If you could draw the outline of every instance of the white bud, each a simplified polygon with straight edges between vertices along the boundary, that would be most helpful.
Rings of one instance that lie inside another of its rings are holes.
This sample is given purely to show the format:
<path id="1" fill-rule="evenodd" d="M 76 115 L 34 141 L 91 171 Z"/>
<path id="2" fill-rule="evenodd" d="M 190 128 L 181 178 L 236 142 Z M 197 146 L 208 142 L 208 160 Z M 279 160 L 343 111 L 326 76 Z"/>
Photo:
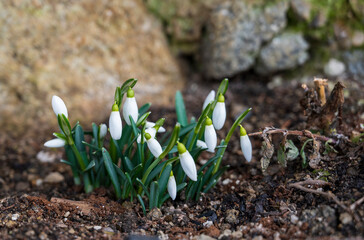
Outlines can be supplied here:
<path id="1" fill-rule="evenodd" d="M 151 136 L 151 138 L 155 138 L 156 134 L 156 129 L 154 128 L 147 128 L 146 130 L 145 128 L 145 133 L 149 133 Z M 140 143 L 141 141 L 141 134 L 139 134 L 137 139 L 137 143 Z M 146 141 L 145 137 L 144 136 L 144 141 Z"/>
<path id="2" fill-rule="evenodd" d="M 207 152 L 208 151 L 211 152 L 215 152 L 215 150 L 217 143 L 217 139 L 216 132 L 213 125 L 206 125 L 204 135 L 206 144 L 208 148 Z"/>
<path id="3" fill-rule="evenodd" d="M 250 162 L 252 157 L 252 146 L 249 138 L 248 135 L 243 135 L 245 136 L 240 136 L 240 141 L 241 149 L 245 158 L 248 162 Z"/>
<path id="4" fill-rule="evenodd" d="M 179 154 L 180 162 L 183 169 L 187 176 L 193 181 L 197 181 L 197 171 L 196 167 L 195 162 L 191 155 L 188 151 L 184 151 L 186 152 Z"/>
<path id="5" fill-rule="evenodd" d="M 200 140 L 197 140 L 196 145 L 198 147 L 204 149 L 208 148 L 205 142 Z"/>
<path id="6" fill-rule="evenodd" d="M 216 130 L 221 130 L 224 125 L 226 118 L 226 112 L 225 103 L 223 102 L 217 102 L 217 103 L 214 109 L 212 118 L 213 124 Z"/>
<path id="7" fill-rule="evenodd" d="M 155 123 L 153 122 L 146 121 L 146 126 L 145 124 L 146 128 L 151 128 L 155 126 Z M 166 131 L 166 129 L 164 127 L 160 126 L 158 130 L 159 133 L 162 133 Z"/>
<path id="8" fill-rule="evenodd" d="M 169 194 L 173 201 L 174 200 L 175 200 L 177 193 L 177 187 L 175 179 L 175 178 L 173 175 L 169 177 L 167 188 Z"/>
<path id="9" fill-rule="evenodd" d="M 66 143 L 65 140 L 57 138 L 55 139 L 53 139 L 46 142 L 44 144 L 45 147 L 53 148 L 57 148 L 64 147 Z"/>
<path id="10" fill-rule="evenodd" d="M 146 141 L 148 147 L 150 151 L 153 155 L 153 156 L 157 158 L 161 155 L 163 151 L 162 152 L 162 148 L 158 141 L 153 137 L 153 138 L 151 137 L 150 139 Z"/>
<path id="11" fill-rule="evenodd" d="M 212 102 L 213 100 L 214 102 L 215 96 L 215 92 L 213 89 L 207 96 L 203 104 L 203 106 L 202 110 L 204 110 L 208 104 Z"/>
<path id="12" fill-rule="evenodd" d="M 107 128 L 106 124 L 101 124 L 100 127 L 100 138 L 104 138 L 106 136 L 107 132 Z"/>
<path id="13" fill-rule="evenodd" d="M 138 119 L 138 108 L 137 103 L 135 97 L 130 97 L 132 98 L 127 97 L 124 103 L 123 110 L 123 116 L 125 120 L 128 125 L 132 125 L 131 124 L 129 117 L 130 115 L 135 123 L 136 123 Z"/>
<path id="14" fill-rule="evenodd" d="M 111 136 L 114 140 L 118 140 L 121 138 L 122 134 L 122 122 L 120 114 L 118 111 L 112 111 L 110 115 L 109 122 L 109 129 Z"/>
<path id="15" fill-rule="evenodd" d="M 57 117 L 58 117 L 59 114 L 64 114 L 68 119 L 68 113 L 67 108 L 63 100 L 59 97 L 55 95 L 52 98 L 52 106 L 53 110 Z"/>

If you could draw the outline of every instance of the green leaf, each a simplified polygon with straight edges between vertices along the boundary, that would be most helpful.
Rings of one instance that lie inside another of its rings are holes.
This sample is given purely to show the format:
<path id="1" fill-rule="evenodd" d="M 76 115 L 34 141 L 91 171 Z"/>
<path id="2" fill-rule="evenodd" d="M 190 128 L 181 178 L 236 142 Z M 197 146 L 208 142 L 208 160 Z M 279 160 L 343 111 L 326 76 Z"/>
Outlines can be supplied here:
<path id="1" fill-rule="evenodd" d="M 114 98 L 115 103 L 117 104 L 120 109 L 120 106 L 122 102 L 121 90 L 120 87 L 117 87 L 115 91 Z"/>
<path id="2" fill-rule="evenodd" d="M 83 170 L 83 172 L 86 172 L 91 169 L 95 166 L 95 162 L 93 159 L 88 165 L 86 168 L 86 169 Z"/>
<path id="3" fill-rule="evenodd" d="M 286 156 L 288 161 L 291 161 L 295 159 L 299 156 L 299 151 L 297 147 L 296 147 L 292 141 L 293 140 L 288 140 L 285 145 L 286 149 Z"/>
<path id="4" fill-rule="evenodd" d="M 177 119 L 179 123 L 183 126 L 187 126 L 188 125 L 188 121 L 185 106 L 184 101 L 182 95 L 180 91 L 177 91 L 175 97 L 175 104 Z"/>
<path id="5" fill-rule="evenodd" d="M 115 164 L 113 162 L 113 164 L 115 171 L 117 174 L 118 175 L 122 178 L 122 181 L 126 181 L 126 177 L 127 178 L 123 171 Z"/>
<path id="6" fill-rule="evenodd" d="M 127 156 L 125 156 L 124 160 L 125 166 L 127 171 L 129 172 L 133 170 L 134 166 L 133 164 Z"/>
<path id="7" fill-rule="evenodd" d="M 147 188 L 142 182 L 139 178 L 136 178 L 136 181 L 140 184 L 143 189 L 143 190 L 146 194 L 148 198 L 150 198 L 150 194 Z"/>
<path id="8" fill-rule="evenodd" d="M 137 197 L 142 207 L 144 215 L 146 215 L 146 210 L 144 202 L 141 196 L 138 194 Z"/>
<path id="9" fill-rule="evenodd" d="M 287 165 L 285 151 L 286 151 L 285 144 L 280 144 L 277 154 L 277 156 L 279 164 L 283 166 L 284 167 L 288 166 Z"/>
<path id="10" fill-rule="evenodd" d="M 101 151 L 102 149 L 95 145 L 90 144 L 84 141 L 82 141 L 82 143 L 92 149 L 96 150 L 97 151 Z"/>
<path id="11" fill-rule="evenodd" d="M 162 195 L 165 191 L 167 187 L 168 182 L 172 168 L 172 165 L 168 163 L 164 170 L 160 176 L 159 181 L 158 179 L 159 193 L 160 199 L 162 196 Z"/>
<path id="12" fill-rule="evenodd" d="M 114 189 L 116 193 L 117 198 L 120 199 L 121 197 L 121 187 L 117 176 L 115 170 L 113 166 L 113 163 L 109 154 L 105 148 L 102 148 L 102 153 L 104 161 L 105 167 L 108 173 L 113 185 Z"/>
<path id="13" fill-rule="evenodd" d="M 179 135 L 181 137 L 182 137 L 187 134 L 195 127 L 197 123 L 195 122 L 193 123 L 191 123 L 187 125 L 182 127 L 180 132 Z"/>
<path id="14" fill-rule="evenodd" d="M 64 163 L 72 167 L 74 165 L 72 163 L 66 160 L 62 159 L 59 161 L 62 163 Z"/>
<path id="15" fill-rule="evenodd" d="M 216 94 L 216 100 L 217 98 L 218 97 L 220 93 L 224 95 L 225 95 L 226 92 L 228 87 L 228 82 L 229 82 L 227 78 L 226 78 L 221 81 L 223 82 L 221 82 Z"/>
<path id="16" fill-rule="evenodd" d="M 141 108 L 140 106 L 138 113 L 139 111 L 139 116 L 141 116 L 147 112 L 151 106 L 151 103 L 148 103 L 144 104 Z"/>
<path id="17" fill-rule="evenodd" d="M 53 133 L 54 136 L 60 139 L 67 141 L 67 139 L 65 135 L 61 133 Z"/>
<path id="18" fill-rule="evenodd" d="M 163 159 L 172 149 L 176 144 L 178 139 L 181 126 L 179 123 L 176 123 L 176 124 L 172 133 L 172 135 L 167 146 L 159 157 L 161 159 Z"/>
<path id="19" fill-rule="evenodd" d="M 152 112 L 148 112 L 144 114 L 137 120 L 136 126 L 138 126 L 138 127 L 143 124 L 151 113 Z"/>
<path id="20" fill-rule="evenodd" d="M 150 194 L 149 203 L 149 209 L 153 209 L 153 208 L 157 207 L 158 200 L 159 194 L 158 195 L 159 191 L 158 182 L 154 181 L 151 184 Z"/>
<path id="21" fill-rule="evenodd" d="M 314 141 L 312 140 L 314 139 L 309 139 L 307 140 L 306 140 L 302 146 L 301 150 L 300 151 L 300 155 L 302 159 L 302 167 L 305 168 L 309 165 L 308 164 L 304 150 L 304 149 L 308 142 Z"/>

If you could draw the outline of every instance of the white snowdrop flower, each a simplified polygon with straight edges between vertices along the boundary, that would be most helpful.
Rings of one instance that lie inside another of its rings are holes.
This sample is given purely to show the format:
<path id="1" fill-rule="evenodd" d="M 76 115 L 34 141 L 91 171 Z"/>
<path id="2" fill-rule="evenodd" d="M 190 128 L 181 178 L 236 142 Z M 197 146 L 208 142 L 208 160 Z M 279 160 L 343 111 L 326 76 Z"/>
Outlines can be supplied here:
<path id="1" fill-rule="evenodd" d="M 175 178 L 173 174 L 173 171 L 171 171 L 170 176 L 168 182 L 167 189 L 169 194 L 173 201 L 174 200 L 175 200 L 177 193 L 177 187 Z"/>
<path id="2" fill-rule="evenodd" d="M 99 133 L 100 137 L 100 138 L 104 138 L 106 136 L 107 132 L 107 128 L 106 124 L 101 124 L 100 127 L 100 135 Z"/>
<path id="3" fill-rule="evenodd" d="M 252 157 L 252 146 L 249 138 L 247 134 L 245 129 L 240 125 L 240 141 L 241 149 L 245 158 L 248 162 L 250 162 Z"/>
<path id="4" fill-rule="evenodd" d="M 59 114 L 64 114 L 68 119 L 68 113 L 67 108 L 63 100 L 59 97 L 55 95 L 52 98 L 52 106 L 53 110 L 57 117 L 58 117 Z"/>
<path id="5" fill-rule="evenodd" d="M 205 139 L 205 143 L 206 143 L 208 149 L 207 151 L 211 152 L 215 152 L 215 150 L 217 143 L 217 139 L 216 132 L 212 124 L 212 120 L 211 119 L 207 117 L 206 122 L 204 135 Z"/>
<path id="6" fill-rule="evenodd" d="M 213 89 L 207 96 L 203 104 L 202 112 L 206 107 L 207 105 L 213 101 L 214 101 L 215 97 L 215 92 Z"/>
<path id="7" fill-rule="evenodd" d="M 66 143 L 66 141 L 62 139 L 56 138 L 57 139 L 53 139 L 46 142 L 44 144 L 45 147 L 53 148 L 57 148 L 64 147 Z"/>
<path id="8" fill-rule="evenodd" d="M 110 115 L 109 122 L 109 129 L 111 136 L 114 140 L 118 140 L 121 138 L 122 134 L 122 122 L 118 106 L 115 102 L 112 107 L 112 111 Z"/>
<path id="9" fill-rule="evenodd" d="M 196 167 L 195 162 L 191 155 L 186 149 L 186 148 L 183 144 L 178 142 L 177 144 L 177 148 L 179 153 L 180 162 L 183 169 L 186 175 L 193 181 L 197 181 L 197 171 Z"/>
<path id="10" fill-rule="evenodd" d="M 156 132 L 157 132 L 155 128 L 151 127 L 153 128 L 149 128 L 145 129 L 145 133 L 149 133 L 151 137 L 151 138 L 155 138 L 156 134 Z M 137 139 L 137 143 L 140 143 L 141 141 L 141 134 L 139 134 Z M 144 141 L 146 141 L 145 139 L 145 135 L 144 137 Z"/>
<path id="11" fill-rule="evenodd" d="M 127 97 L 124 103 L 123 110 L 123 116 L 125 120 L 128 125 L 132 125 L 131 124 L 129 117 L 130 115 L 135 123 L 136 123 L 138 119 L 138 108 L 136 100 L 134 96 L 134 92 L 130 87 L 129 90 L 127 92 Z"/>
<path id="12" fill-rule="evenodd" d="M 213 124 L 216 130 L 221 130 L 224 125 L 226 118 L 225 97 L 224 99 L 224 95 L 220 94 L 216 105 L 213 111 L 213 115 L 212 118 Z"/>
<path id="13" fill-rule="evenodd" d="M 197 140 L 196 145 L 198 147 L 204 149 L 208 148 L 205 142 L 200 140 Z"/>
<path id="14" fill-rule="evenodd" d="M 162 148 L 158 141 L 154 138 L 153 139 L 149 133 L 145 133 L 146 142 L 148 147 L 150 151 L 153 155 L 153 156 L 157 158 L 163 153 Z"/>
<path id="15" fill-rule="evenodd" d="M 151 128 L 155 126 L 155 123 L 153 122 L 146 121 L 146 128 Z M 166 129 L 164 127 L 160 126 L 158 130 L 158 133 L 162 133 L 166 131 Z"/>

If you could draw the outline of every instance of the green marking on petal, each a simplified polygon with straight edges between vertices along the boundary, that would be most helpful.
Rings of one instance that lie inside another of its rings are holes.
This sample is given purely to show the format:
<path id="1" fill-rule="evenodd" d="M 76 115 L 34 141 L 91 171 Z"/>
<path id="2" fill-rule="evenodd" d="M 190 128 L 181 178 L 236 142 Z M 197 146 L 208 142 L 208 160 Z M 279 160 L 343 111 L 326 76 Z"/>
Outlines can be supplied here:
<path id="1" fill-rule="evenodd" d="M 118 105 L 115 103 L 117 102 L 115 102 L 112 107 L 112 111 L 117 111 L 115 112 L 119 111 Z"/>
<path id="2" fill-rule="evenodd" d="M 240 136 L 244 136 L 248 134 L 247 133 L 245 129 L 242 125 L 238 125 L 240 126 Z"/>
<path id="3" fill-rule="evenodd" d="M 127 97 L 129 98 L 133 98 L 134 96 L 134 92 L 130 87 L 127 92 Z"/>
<path id="4" fill-rule="evenodd" d="M 177 147 L 179 154 L 182 154 L 186 152 L 187 151 L 185 145 L 179 142 L 177 142 Z"/>
<path id="5" fill-rule="evenodd" d="M 223 94 L 220 93 L 218 97 L 218 101 L 217 99 L 218 102 L 223 102 L 221 103 L 225 102 L 225 98 L 224 98 Z"/>

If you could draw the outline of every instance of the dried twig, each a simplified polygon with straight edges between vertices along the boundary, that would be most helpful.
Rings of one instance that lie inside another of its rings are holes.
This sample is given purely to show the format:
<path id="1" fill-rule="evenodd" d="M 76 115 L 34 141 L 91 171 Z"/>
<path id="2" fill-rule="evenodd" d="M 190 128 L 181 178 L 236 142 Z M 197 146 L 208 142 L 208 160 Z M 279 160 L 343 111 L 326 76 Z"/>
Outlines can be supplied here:
<path id="1" fill-rule="evenodd" d="M 264 130 L 263 132 L 259 132 L 251 133 L 247 135 L 252 136 L 259 136 L 263 134 L 264 131 L 264 133 L 267 134 L 275 134 L 280 133 L 288 135 L 292 135 L 308 137 L 325 142 L 328 141 L 333 142 L 331 143 L 336 144 L 336 140 L 335 140 L 331 138 L 320 135 L 314 134 L 307 130 L 301 130 L 303 131 L 297 130 L 289 130 L 273 128 L 265 128 Z"/>
<path id="2" fill-rule="evenodd" d="M 364 197 L 358 200 L 349 207 L 347 206 L 341 201 L 336 197 L 336 195 L 329 191 L 330 192 L 319 191 L 319 190 L 306 187 L 303 185 L 314 185 L 321 186 L 330 185 L 332 184 L 321 180 L 305 180 L 307 181 L 303 181 L 289 184 L 288 187 L 291 187 L 296 188 L 303 191 L 313 193 L 324 196 L 327 198 L 332 200 L 338 205 L 353 216 L 358 223 L 361 219 L 354 213 L 354 209 L 364 201 Z"/>

